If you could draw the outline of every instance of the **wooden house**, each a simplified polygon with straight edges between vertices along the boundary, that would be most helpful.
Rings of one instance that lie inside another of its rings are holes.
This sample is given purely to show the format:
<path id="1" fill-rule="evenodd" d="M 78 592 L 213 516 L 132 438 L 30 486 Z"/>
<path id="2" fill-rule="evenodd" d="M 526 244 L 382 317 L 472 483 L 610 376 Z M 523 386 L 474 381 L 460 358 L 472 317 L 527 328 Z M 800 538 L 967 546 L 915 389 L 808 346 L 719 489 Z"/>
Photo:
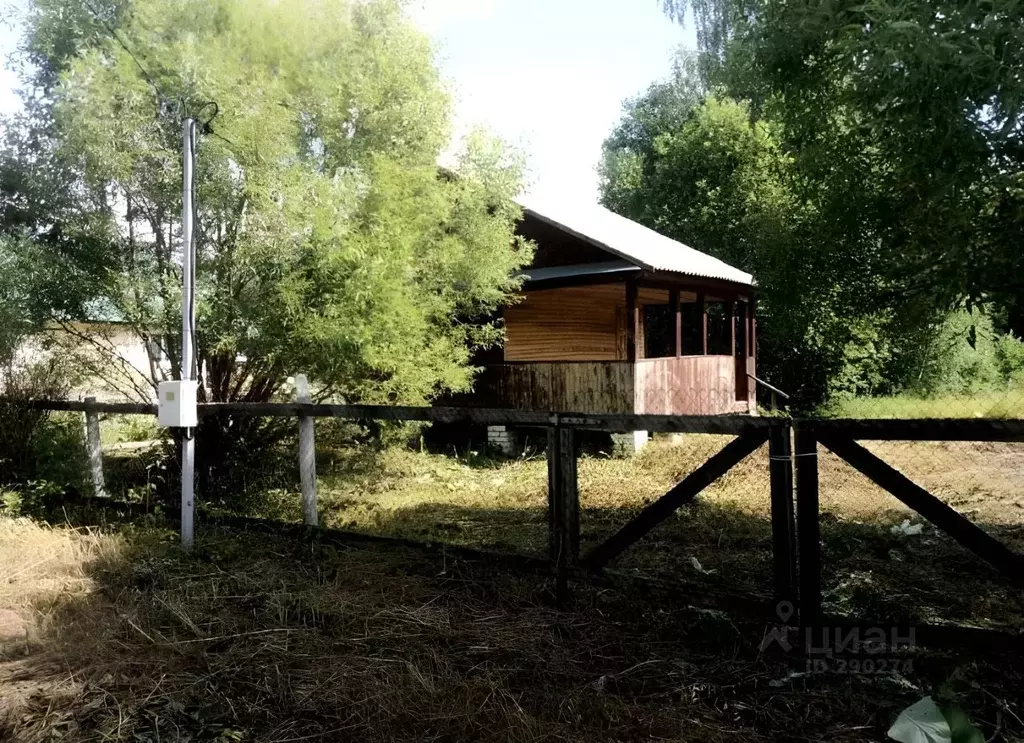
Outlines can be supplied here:
<path id="1" fill-rule="evenodd" d="M 472 405 L 572 412 L 706 415 L 755 413 L 756 330 L 754 277 L 719 260 L 598 206 L 567 208 L 524 202 L 524 216 L 518 231 L 537 245 L 534 261 L 525 272 L 521 301 L 504 309 L 505 345 L 484 361 L 472 398 Z"/>

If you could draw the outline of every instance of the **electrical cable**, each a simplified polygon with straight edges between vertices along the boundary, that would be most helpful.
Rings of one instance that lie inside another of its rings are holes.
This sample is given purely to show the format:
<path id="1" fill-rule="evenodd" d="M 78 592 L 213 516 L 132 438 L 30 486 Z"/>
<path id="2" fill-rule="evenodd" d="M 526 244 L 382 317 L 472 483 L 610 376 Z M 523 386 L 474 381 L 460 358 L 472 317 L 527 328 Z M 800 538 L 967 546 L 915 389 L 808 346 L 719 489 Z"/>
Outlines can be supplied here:
<path id="1" fill-rule="evenodd" d="M 196 237 L 197 232 L 196 225 L 198 216 L 197 205 L 197 196 L 195 170 L 196 156 L 196 123 L 194 119 L 190 122 L 189 133 L 189 145 L 193 166 L 193 176 L 190 184 L 191 194 L 191 209 L 192 213 L 191 230 L 189 237 L 190 255 L 188 280 L 192 302 L 189 308 L 189 331 L 193 349 L 197 349 L 195 317 L 196 287 L 196 258 L 197 254 Z M 192 367 L 189 371 L 191 379 L 198 379 L 198 365 L 197 354 L 193 351 Z"/>
<path id="2" fill-rule="evenodd" d="M 153 78 L 145 67 L 122 39 L 115 28 L 103 19 L 97 9 L 87 0 L 82 0 L 83 5 L 90 11 L 93 17 L 111 36 L 131 58 L 155 93 L 159 104 L 166 100 L 162 95 L 160 90 Z"/>
<path id="3" fill-rule="evenodd" d="M 193 352 L 187 376 L 188 380 L 198 380 L 198 370 L 195 313 L 196 291 L 195 268 L 197 251 L 196 246 L 196 222 L 197 214 L 195 165 L 196 161 L 196 124 L 195 119 L 188 119 L 187 144 L 192 165 L 192 176 L 189 186 L 191 197 L 190 202 L 191 220 L 189 234 L 182 237 L 188 240 L 188 258 L 183 254 L 182 259 L 189 267 L 188 275 L 183 275 L 183 280 L 188 284 L 191 301 L 187 308 L 188 332 L 191 345 Z M 185 430 L 184 435 L 186 439 L 193 439 L 196 431 L 190 427 Z M 182 368 L 183 376 L 186 371 Z"/>

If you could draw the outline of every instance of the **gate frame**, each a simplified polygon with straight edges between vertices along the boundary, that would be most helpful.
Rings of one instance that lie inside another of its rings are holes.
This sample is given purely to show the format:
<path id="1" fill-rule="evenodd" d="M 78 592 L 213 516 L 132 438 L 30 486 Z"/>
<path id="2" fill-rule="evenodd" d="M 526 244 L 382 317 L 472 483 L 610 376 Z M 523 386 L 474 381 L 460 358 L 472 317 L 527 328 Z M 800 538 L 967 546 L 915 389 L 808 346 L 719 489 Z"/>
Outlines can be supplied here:
<path id="1" fill-rule="evenodd" d="M 794 421 L 796 447 L 798 555 L 800 625 L 813 628 L 822 622 L 822 555 L 818 466 L 818 444 L 822 445 L 969 551 L 989 563 L 1013 585 L 1024 588 L 1024 554 L 1015 552 L 928 491 L 859 444 L 856 440 L 1002 442 L 1024 442 L 1024 421 L 963 419 L 884 420 L 836 419 Z M 987 645 L 999 636 L 1019 644 L 1023 637 L 995 630 L 922 624 L 917 628 L 940 644 L 948 637 L 960 644 Z"/>

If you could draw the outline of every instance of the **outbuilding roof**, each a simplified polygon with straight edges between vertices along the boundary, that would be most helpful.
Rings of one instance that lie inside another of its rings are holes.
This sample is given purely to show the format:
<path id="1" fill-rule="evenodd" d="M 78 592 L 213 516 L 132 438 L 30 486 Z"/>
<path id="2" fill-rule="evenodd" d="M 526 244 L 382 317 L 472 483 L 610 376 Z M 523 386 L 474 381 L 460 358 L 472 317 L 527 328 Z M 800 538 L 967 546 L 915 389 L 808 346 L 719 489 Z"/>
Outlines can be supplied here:
<path id="1" fill-rule="evenodd" d="M 596 204 L 572 204 L 543 201 L 530 197 L 520 197 L 519 202 L 526 215 L 547 223 L 645 270 L 675 273 L 696 277 L 715 279 L 751 286 L 755 284 L 753 276 L 709 255 L 670 238 Z"/>

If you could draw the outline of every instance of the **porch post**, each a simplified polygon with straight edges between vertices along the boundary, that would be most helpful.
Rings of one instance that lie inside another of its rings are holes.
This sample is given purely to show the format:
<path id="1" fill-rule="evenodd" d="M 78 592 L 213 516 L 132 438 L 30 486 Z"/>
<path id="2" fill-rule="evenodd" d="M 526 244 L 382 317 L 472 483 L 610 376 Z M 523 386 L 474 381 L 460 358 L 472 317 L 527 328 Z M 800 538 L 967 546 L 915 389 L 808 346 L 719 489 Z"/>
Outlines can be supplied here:
<path id="1" fill-rule="evenodd" d="M 701 355 L 707 355 L 708 351 L 708 320 L 705 294 L 701 292 L 697 294 L 696 302 L 700 315 L 700 319 Z"/>
<path id="2" fill-rule="evenodd" d="M 752 293 L 748 297 L 747 320 L 747 350 L 746 371 L 750 375 L 748 391 L 748 399 L 751 411 L 756 410 L 756 381 L 752 378 L 757 376 L 756 347 L 756 299 Z"/>
<path id="3" fill-rule="evenodd" d="M 637 345 L 637 286 L 635 280 L 628 280 L 626 284 L 626 340 L 626 361 L 635 362 L 638 356 L 636 345 Z"/>
<path id="4" fill-rule="evenodd" d="M 735 369 L 735 401 L 748 401 L 750 380 L 747 375 L 748 371 L 748 359 L 749 339 L 748 335 L 749 321 L 749 308 L 746 303 L 738 300 L 733 304 L 735 316 L 733 322 L 735 339 L 732 351 Z"/>
<path id="5" fill-rule="evenodd" d="M 674 340 L 675 356 L 679 358 L 682 354 L 682 318 L 679 291 L 678 289 L 671 289 L 669 297 L 670 310 L 671 314 L 674 319 Z"/>
<path id="6" fill-rule="evenodd" d="M 747 323 L 747 356 L 752 360 L 756 358 L 756 345 L 755 341 L 756 325 L 755 312 L 756 304 L 756 300 L 753 295 L 749 295 L 748 300 Z M 756 373 L 752 370 L 751 373 Z"/>

